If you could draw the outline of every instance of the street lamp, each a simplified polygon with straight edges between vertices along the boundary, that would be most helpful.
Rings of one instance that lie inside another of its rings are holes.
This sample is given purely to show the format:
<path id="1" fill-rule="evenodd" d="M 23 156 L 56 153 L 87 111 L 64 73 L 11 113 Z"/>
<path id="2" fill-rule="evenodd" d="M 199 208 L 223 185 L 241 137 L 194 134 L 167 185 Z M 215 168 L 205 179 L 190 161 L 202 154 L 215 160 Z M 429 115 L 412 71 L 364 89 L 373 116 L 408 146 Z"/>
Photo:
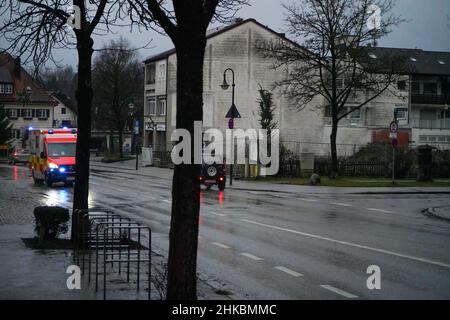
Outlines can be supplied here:
<path id="1" fill-rule="evenodd" d="M 139 128 L 139 124 L 137 114 L 137 109 L 135 112 L 135 106 L 133 102 L 132 102 L 127 106 L 129 106 L 129 110 L 132 122 L 132 130 L 133 134 L 132 138 L 134 142 L 135 147 L 136 163 L 136 170 L 138 170 L 138 148 L 139 146 L 138 142 Z M 135 119 L 134 119 L 136 116 L 136 122 Z"/>
<path id="2" fill-rule="evenodd" d="M 234 130 L 234 118 L 241 118 L 241 115 L 239 113 L 235 104 L 235 74 L 233 69 L 227 68 L 223 74 L 223 82 L 221 86 L 222 90 L 228 90 L 229 86 L 230 86 L 227 81 L 227 73 L 229 70 L 232 74 L 232 103 L 230 108 L 226 115 L 229 120 L 228 125 L 229 129 Z M 231 153 L 230 174 L 230 185 L 232 185 L 233 166 L 234 158 L 234 153 L 233 130 L 231 136 Z"/>

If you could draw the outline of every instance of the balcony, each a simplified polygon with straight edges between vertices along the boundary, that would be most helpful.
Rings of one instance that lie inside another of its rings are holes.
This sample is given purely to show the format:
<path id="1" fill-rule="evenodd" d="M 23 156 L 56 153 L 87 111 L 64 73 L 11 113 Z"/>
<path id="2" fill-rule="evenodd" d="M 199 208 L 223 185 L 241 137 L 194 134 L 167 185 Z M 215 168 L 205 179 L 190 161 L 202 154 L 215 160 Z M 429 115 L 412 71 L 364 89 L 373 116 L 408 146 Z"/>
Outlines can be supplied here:
<path id="1" fill-rule="evenodd" d="M 425 94 L 412 94 L 411 97 L 411 103 L 416 104 L 430 104 L 439 105 L 450 104 L 450 94 L 446 95 Z"/>
<path id="2" fill-rule="evenodd" d="M 417 119 L 411 119 L 412 128 L 419 129 L 441 130 L 446 130 L 450 129 L 450 119 L 443 119 L 429 120 L 419 119 L 415 118 Z"/>

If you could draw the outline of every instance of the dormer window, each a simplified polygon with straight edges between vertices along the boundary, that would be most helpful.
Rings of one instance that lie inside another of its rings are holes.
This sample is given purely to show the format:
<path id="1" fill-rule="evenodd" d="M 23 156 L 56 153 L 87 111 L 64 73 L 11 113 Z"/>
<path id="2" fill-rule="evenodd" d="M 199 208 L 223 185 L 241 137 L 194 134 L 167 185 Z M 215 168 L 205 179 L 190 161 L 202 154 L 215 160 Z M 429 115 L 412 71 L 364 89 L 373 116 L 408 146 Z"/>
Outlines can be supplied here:
<path id="1" fill-rule="evenodd" d="M 370 54 L 369 57 L 373 59 L 377 59 L 377 56 L 374 54 Z"/>
<path id="2" fill-rule="evenodd" d="M 9 83 L 1 83 L 0 86 L 0 94 L 13 94 L 13 84 Z"/>
<path id="3" fill-rule="evenodd" d="M 417 59 L 415 58 L 410 58 L 411 61 L 416 62 L 417 62 Z"/>
<path id="4" fill-rule="evenodd" d="M 445 62 L 441 60 L 438 60 L 438 63 L 442 65 L 445 65 Z"/>

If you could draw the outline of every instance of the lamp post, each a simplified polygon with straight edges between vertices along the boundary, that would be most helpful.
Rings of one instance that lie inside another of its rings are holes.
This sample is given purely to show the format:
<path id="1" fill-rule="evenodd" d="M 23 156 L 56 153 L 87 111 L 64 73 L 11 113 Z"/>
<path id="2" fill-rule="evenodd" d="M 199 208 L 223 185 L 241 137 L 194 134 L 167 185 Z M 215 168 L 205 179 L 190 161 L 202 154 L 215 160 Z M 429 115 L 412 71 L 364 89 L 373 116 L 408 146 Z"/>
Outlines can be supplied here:
<path id="1" fill-rule="evenodd" d="M 227 90 L 230 86 L 227 81 L 227 73 L 229 70 L 232 74 L 232 103 L 230 108 L 225 117 L 229 119 L 228 126 L 232 131 L 231 136 L 231 153 L 230 174 L 230 185 L 232 185 L 233 170 L 234 154 L 234 143 L 233 139 L 234 121 L 235 118 L 241 118 L 241 115 L 239 113 L 235 104 L 235 74 L 233 69 L 227 68 L 223 74 L 223 82 L 221 86 L 222 90 Z"/>
<path id="2" fill-rule="evenodd" d="M 132 139 L 134 142 L 135 152 L 136 158 L 136 162 L 135 167 L 137 171 L 138 169 L 138 151 L 139 145 L 138 141 L 139 129 L 139 123 L 137 115 L 137 109 L 135 112 L 135 106 L 133 102 L 129 104 L 129 109 L 132 121 L 132 128 L 133 132 Z"/>

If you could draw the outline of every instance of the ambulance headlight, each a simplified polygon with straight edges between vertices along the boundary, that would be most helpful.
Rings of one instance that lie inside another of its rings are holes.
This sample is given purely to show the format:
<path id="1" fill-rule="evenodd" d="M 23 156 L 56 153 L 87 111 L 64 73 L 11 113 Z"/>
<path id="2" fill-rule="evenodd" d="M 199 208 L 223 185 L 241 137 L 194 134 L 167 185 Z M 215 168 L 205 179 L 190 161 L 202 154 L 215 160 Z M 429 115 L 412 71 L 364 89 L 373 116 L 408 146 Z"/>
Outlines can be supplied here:
<path id="1" fill-rule="evenodd" d="M 66 168 L 62 167 L 60 169 L 59 167 L 59 172 L 62 173 L 64 173 L 66 170 Z"/>
<path id="2" fill-rule="evenodd" d="M 54 163 L 49 163 L 49 168 L 52 169 L 57 169 L 58 167 L 58 165 Z"/>

